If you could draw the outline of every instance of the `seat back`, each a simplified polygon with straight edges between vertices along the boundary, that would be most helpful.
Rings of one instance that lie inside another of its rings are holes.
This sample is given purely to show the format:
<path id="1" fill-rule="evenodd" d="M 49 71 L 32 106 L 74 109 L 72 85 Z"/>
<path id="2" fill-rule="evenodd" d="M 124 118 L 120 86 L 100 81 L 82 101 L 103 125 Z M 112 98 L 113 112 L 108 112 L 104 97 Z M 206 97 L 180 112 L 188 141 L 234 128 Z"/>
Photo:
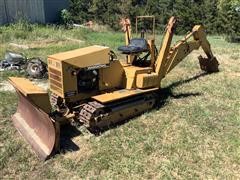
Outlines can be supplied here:
<path id="1" fill-rule="evenodd" d="M 117 49 L 122 52 L 124 54 L 129 54 L 140 53 L 149 51 L 148 45 L 147 41 L 143 38 L 133 38 L 132 40 L 131 38 L 129 45 L 125 46 L 122 46 Z"/>
<path id="2" fill-rule="evenodd" d="M 148 49 L 148 45 L 146 39 L 142 38 L 134 38 L 130 40 L 130 42 L 129 46 L 132 46 L 140 48 L 142 51 L 147 51 Z"/>

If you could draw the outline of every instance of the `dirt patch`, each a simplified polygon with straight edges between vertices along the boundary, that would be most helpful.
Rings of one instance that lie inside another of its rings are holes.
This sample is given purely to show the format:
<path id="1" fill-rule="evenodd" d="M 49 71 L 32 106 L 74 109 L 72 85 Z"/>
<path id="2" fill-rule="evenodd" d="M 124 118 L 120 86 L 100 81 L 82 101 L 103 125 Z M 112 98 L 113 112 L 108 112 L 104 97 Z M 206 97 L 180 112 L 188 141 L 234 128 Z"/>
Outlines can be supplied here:
<path id="1" fill-rule="evenodd" d="M 84 41 L 77 39 L 67 38 L 63 40 L 54 40 L 48 39 L 44 40 L 32 41 L 31 43 L 25 44 L 9 43 L 9 46 L 11 46 L 15 48 L 22 49 L 27 49 L 42 48 L 53 45 L 63 45 L 71 43 L 83 43 Z"/>
<path id="2" fill-rule="evenodd" d="M 231 77 L 235 77 L 236 78 L 240 77 L 240 72 L 230 72 L 227 74 Z"/>
<path id="3" fill-rule="evenodd" d="M 12 85 L 7 81 L 4 81 L 0 83 L 0 92 L 3 91 L 7 91 L 14 92 L 14 89 Z"/>
<path id="4" fill-rule="evenodd" d="M 72 43 L 82 43 L 83 41 L 76 39 L 66 38 L 68 39 L 60 40 L 52 40 L 46 39 L 48 40 L 35 41 L 31 42 L 28 46 L 30 47 L 28 48 L 40 48 L 53 45 L 62 45 Z"/>

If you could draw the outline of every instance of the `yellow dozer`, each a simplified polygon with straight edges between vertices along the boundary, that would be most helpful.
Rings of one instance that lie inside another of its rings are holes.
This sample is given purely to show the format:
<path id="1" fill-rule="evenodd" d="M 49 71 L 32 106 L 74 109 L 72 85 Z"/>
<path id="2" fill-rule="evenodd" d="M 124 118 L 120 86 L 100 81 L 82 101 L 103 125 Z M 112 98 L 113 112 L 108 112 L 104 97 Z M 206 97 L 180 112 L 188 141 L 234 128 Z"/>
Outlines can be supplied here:
<path id="1" fill-rule="evenodd" d="M 54 154 L 59 147 L 60 127 L 67 123 L 79 126 L 85 126 L 90 130 L 105 128 L 124 120 L 134 117 L 154 108 L 157 100 L 162 79 L 181 61 L 194 50 L 198 50 L 201 46 L 207 57 L 199 56 L 200 67 L 202 70 L 210 73 L 218 71 L 218 62 L 212 52 L 204 30 L 203 26 L 199 25 L 195 26 L 190 33 L 185 36 L 181 41 L 171 47 L 172 40 L 176 22 L 176 20 L 173 16 L 168 22 L 159 53 L 154 43 L 154 35 L 149 39 L 144 38 L 144 31 L 141 32 L 141 38 L 131 38 L 131 27 L 130 22 L 126 20 L 124 24 L 124 28 L 126 36 L 126 45 L 118 48 L 127 58 L 120 61 L 109 47 L 96 45 L 48 56 L 49 85 L 50 94 L 34 84 L 25 78 L 10 77 L 9 81 L 14 86 L 19 97 L 19 101 L 17 110 L 12 119 L 15 126 L 24 138 L 29 142 L 33 149 L 40 158 L 44 160 Z M 141 19 L 145 17 L 137 17 Z"/>

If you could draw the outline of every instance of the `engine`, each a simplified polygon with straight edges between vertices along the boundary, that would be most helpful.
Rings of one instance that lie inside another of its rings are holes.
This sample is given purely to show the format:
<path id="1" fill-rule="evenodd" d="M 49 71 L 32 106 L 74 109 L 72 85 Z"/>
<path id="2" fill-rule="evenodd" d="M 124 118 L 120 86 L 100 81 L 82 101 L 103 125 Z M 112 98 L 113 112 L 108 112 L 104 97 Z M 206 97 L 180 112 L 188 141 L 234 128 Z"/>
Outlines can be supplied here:
<path id="1" fill-rule="evenodd" d="M 84 70 L 80 70 L 77 75 L 77 81 L 78 91 L 79 93 L 87 91 L 98 90 L 98 84 L 99 74 L 98 70 L 86 70 L 82 69 Z"/>

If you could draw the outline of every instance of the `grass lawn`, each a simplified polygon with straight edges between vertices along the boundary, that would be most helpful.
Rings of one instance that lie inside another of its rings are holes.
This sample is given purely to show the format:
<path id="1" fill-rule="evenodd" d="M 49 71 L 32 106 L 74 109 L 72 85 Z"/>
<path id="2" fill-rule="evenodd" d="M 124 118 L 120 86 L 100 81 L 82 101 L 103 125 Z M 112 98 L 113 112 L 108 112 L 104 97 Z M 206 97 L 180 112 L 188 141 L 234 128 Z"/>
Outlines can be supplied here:
<path id="1" fill-rule="evenodd" d="M 54 179 L 77 179 L 81 178 L 102 179 L 116 178 L 127 179 L 165 178 L 183 179 L 228 178 L 240 179 L 240 173 L 240 51 L 240 44 L 232 44 L 225 42 L 221 36 L 209 36 L 213 51 L 220 63 L 220 73 L 208 75 L 203 74 L 199 68 L 197 57 L 202 51 L 196 51 L 190 55 L 171 72 L 163 82 L 163 99 L 160 107 L 144 114 L 116 128 L 107 131 L 96 137 L 87 133 L 83 135 L 72 128 L 66 128 L 63 133 L 67 135 L 71 133 L 71 141 L 66 141 L 62 148 L 62 152 L 46 162 L 39 161 L 32 151 L 30 147 L 23 139 L 15 129 L 11 121 L 11 115 L 15 112 L 17 104 L 17 97 L 13 91 L 0 91 L 0 178 L 43 179 L 47 178 Z M 48 55 L 93 44 L 97 44 L 110 46 L 114 50 L 125 42 L 123 33 L 107 32 L 92 32 L 80 29 L 74 29 L 66 30 L 62 28 L 49 26 L 45 27 L 20 23 L 9 27 L 0 27 L 0 59 L 2 59 L 6 50 L 21 52 L 30 57 L 39 56 L 45 60 Z M 6 81 L 8 76 L 22 74 L 9 72 L 0 72 L 0 84 Z M 14 43 L 28 45 L 29 49 L 17 49 L 8 43 Z M 160 36 L 156 42 L 160 44 Z M 77 148 L 71 148 L 73 143 Z"/>

